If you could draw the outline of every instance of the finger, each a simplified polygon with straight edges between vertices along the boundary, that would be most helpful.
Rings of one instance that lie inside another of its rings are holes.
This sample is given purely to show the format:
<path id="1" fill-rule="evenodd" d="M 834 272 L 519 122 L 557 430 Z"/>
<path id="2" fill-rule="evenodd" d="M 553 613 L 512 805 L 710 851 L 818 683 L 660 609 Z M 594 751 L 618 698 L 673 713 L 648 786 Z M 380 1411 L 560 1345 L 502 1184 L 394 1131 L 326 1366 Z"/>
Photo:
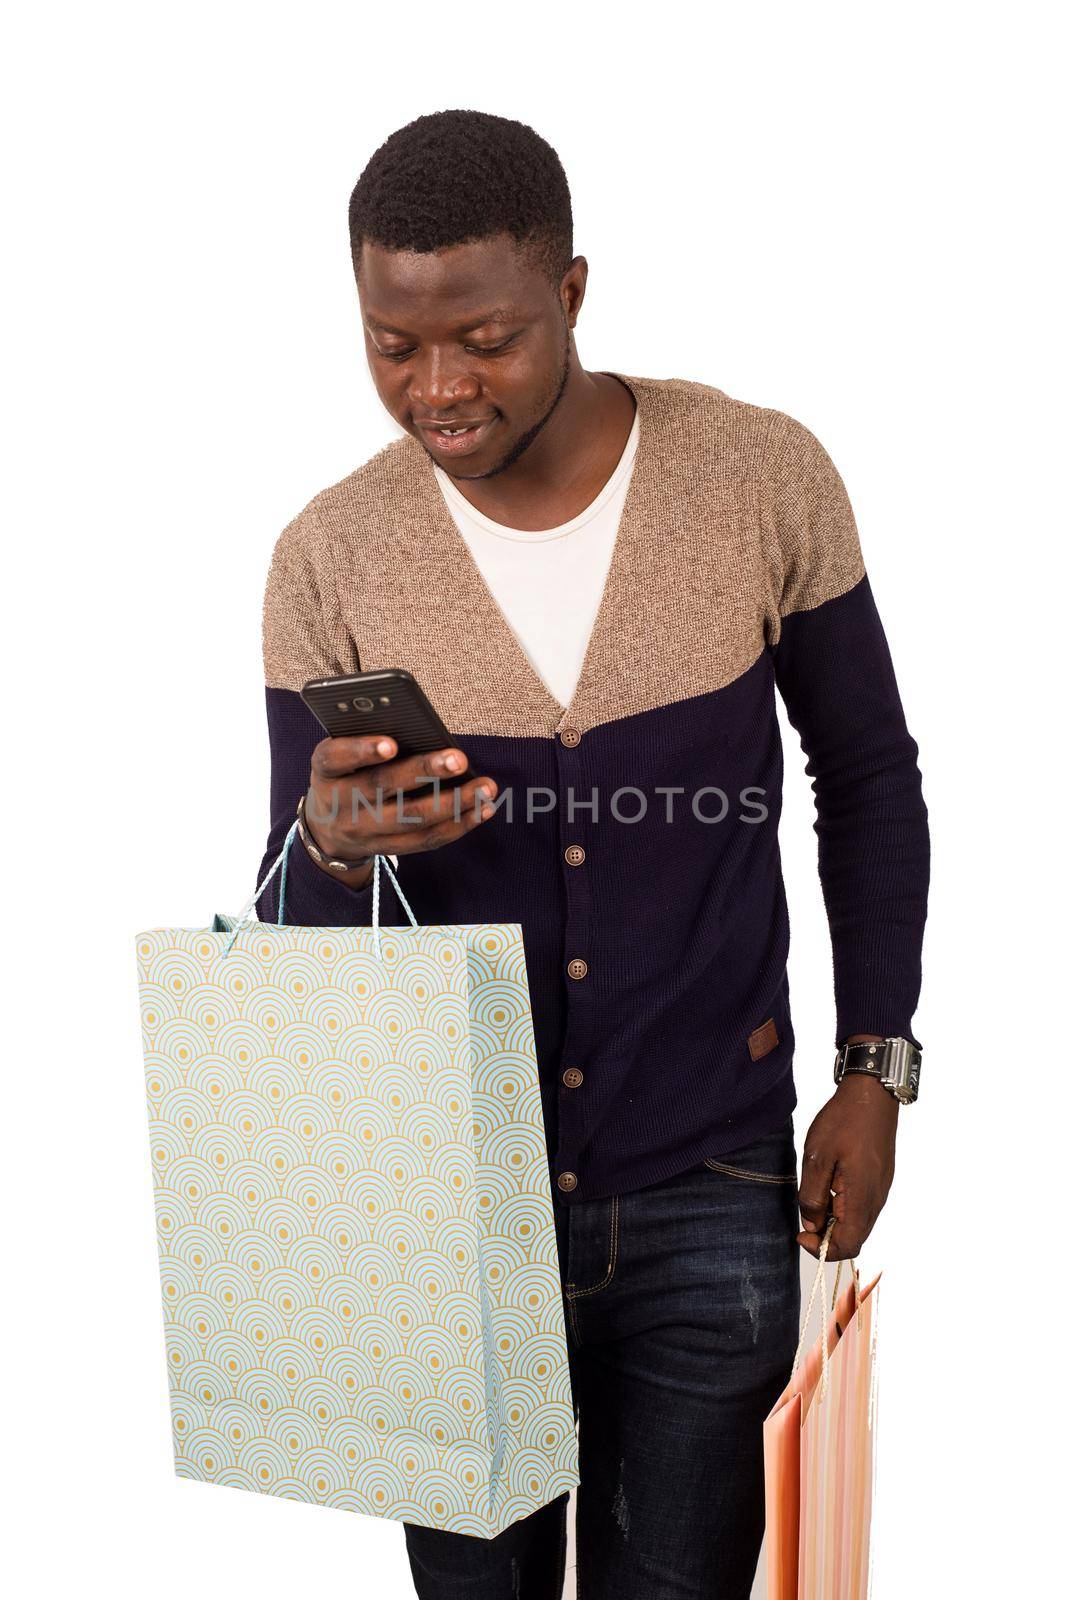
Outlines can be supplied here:
<path id="1" fill-rule="evenodd" d="M 362 849 L 379 854 L 398 855 L 421 852 L 460 837 L 493 814 L 492 801 L 497 788 L 492 779 L 476 778 L 457 790 L 446 791 L 439 796 L 428 796 L 419 803 L 404 799 L 402 820 L 398 817 L 399 803 L 384 807 L 381 824 L 372 833 L 359 836 Z"/>
<path id="2" fill-rule="evenodd" d="M 831 1183 L 834 1169 L 834 1159 L 831 1155 L 806 1147 L 802 1168 L 802 1178 L 798 1196 L 798 1204 L 804 1230 L 814 1232 L 822 1232 L 829 1211 Z"/>
<path id="3" fill-rule="evenodd" d="M 389 826 L 418 826 L 420 813 L 415 797 L 427 799 L 426 785 L 437 780 L 431 799 L 439 793 L 449 797 L 455 791 L 445 783 L 467 767 L 467 757 L 459 750 L 444 750 L 392 761 L 382 756 L 351 771 L 329 771 L 353 758 L 345 752 L 321 751 L 317 746 L 318 763 L 313 756 L 312 784 L 313 803 L 310 809 L 312 821 L 334 821 L 344 811 L 348 820 L 359 826 L 361 811 L 372 816 L 377 832 Z M 356 747 L 364 743 L 356 738 L 323 742 Z M 397 807 L 387 805 L 395 799 L 402 800 L 406 811 L 403 820 L 397 817 Z M 394 752 L 397 742 L 390 740 L 388 744 Z"/>
<path id="4" fill-rule="evenodd" d="M 380 765 L 397 755 L 397 742 L 388 735 L 323 738 L 312 752 L 311 765 L 312 776 L 326 782 L 351 775 L 362 767 Z"/>
<path id="5" fill-rule="evenodd" d="M 486 811 L 496 795 L 496 783 L 490 778 L 484 776 L 471 779 L 462 785 L 437 790 L 415 796 L 403 791 L 395 801 L 385 807 L 383 820 L 385 826 L 393 827 L 400 834 L 429 830 L 440 823 L 458 822 L 464 814 L 477 805 Z"/>
<path id="6" fill-rule="evenodd" d="M 457 748 L 446 747 L 439 750 L 423 752 L 394 760 L 374 775 L 375 782 L 387 796 L 414 790 L 419 791 L 435 780 L 444 781 L 455 778 L 467 771 L 469 763 L 466 754 Z"/>
<path id="7" fill-rule="evenodd" d="M 419 835 L 419 841 L 415 848 L 425 850 L 433 850 L 454 841 L 472 830 L 493 815 L 492 798 L 486 790 L 484 800 L 477 793 L 474 803 L 457 818 L 431 825 L 427 830 Z"/>
<path id="8" fill-rule="evenodd" d="M 857 1255 L 870 1229 L 870 1204 L 865 1192 L 855 1184 L 838 1184 L 837 1179 L 832 1198 L 832 1212 L 835 1222 L 827 1257 L 828 1260 L 837 1261 L 850 1259 Z"/>
<path id="9" fill-rule="evenodd" d="M 414 814 L 413 805 L 417 798 L 426 798 L 428 785 L 434 784 L 433 792 L 450 795 L 468 764 L 467 756 L 459 750 L 448 749 L 411 756 L 358 770 L 346 775 L 351 784 L 370 808 L 380 808 L 385 801 L 402 800 L 407 814 Z"/>
<path id="10" fill-rule="evenodd" d="M 838 1233 L 838 1219 L 833 1211 L 833 1190 L 828 1203 L 825 1224 L 818 1230 L 805 1223 L 802 1231 L 796 1237 L 797 1242 L 814 1257 L 819 1257 L 823 1251 L 824 1242 L 827 1241 L 827 1249 L 824 1255 L 824 1260 L 835 1260 L 834 1243 Z"/>

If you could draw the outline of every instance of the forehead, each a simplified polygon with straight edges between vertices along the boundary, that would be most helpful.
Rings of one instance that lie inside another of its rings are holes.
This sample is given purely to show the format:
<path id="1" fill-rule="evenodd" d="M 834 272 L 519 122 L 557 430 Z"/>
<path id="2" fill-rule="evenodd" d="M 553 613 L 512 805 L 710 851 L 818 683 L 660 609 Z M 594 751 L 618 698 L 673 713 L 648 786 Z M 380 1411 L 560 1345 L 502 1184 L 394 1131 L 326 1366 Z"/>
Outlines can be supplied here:
<path id="1" fill-rule="evenodd" d="M 361 251 L 358 285 L 361 308 L 367 323 L 411 327 L 417 322 L 443 324 L 475 323 L 480 320 L 501 321 L 538 312 L 555 298 L 548 279 L 510 237 L 503 235 L 428 252 L 393 251 L 367 240 Z"/>

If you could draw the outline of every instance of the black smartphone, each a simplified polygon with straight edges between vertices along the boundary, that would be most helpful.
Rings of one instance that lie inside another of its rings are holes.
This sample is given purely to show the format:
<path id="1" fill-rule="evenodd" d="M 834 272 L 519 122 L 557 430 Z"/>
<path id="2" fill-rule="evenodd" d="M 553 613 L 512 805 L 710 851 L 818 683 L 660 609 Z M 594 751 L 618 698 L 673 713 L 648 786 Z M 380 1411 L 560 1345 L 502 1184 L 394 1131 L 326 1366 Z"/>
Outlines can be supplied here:
<path id="1" fill-rule="evenodd" d="M 301 697 L 328 734 L 333 737 L 388 734 L 397 742 L 399 757 L 455 746 L 454 741 L 416 679 L 404 669 L 384 669 L 347 676 L 311 680 L 302 688 Z"/>

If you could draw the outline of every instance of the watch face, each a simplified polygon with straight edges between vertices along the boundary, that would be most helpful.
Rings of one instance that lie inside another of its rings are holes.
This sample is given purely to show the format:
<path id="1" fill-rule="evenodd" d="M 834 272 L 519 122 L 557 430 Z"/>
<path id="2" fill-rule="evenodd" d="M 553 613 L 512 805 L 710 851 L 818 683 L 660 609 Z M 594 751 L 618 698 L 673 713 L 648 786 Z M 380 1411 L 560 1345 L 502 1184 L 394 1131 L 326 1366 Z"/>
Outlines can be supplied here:
<path id="1" fill-rule="evenodd" d="M 884 1079 L 902 1104 L 909 1104 L 916 1100 L 918 1093 L 920 1070 L 920 1055 L 907 1041 L 900 1041 L 905 1047 L 897 1063 L 897 1071 L 891 1073 L 888 1079 Z"/>

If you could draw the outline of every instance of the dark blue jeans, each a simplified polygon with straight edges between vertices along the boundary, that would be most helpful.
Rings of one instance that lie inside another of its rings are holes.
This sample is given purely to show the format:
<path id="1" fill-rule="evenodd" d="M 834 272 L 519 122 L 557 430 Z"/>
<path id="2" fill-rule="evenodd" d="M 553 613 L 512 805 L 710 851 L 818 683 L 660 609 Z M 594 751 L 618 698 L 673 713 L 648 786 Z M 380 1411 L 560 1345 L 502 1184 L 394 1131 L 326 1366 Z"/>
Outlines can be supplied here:
<path id="1" fill-rule="evenodd" d="M 580 1477 L 576 1513 L 579 1600 L 747 1600 L 763 1534 L 762 1423 L 790 1374 L 798 1330 L 799 1266 L 796 1167 L 792 1122 L 779 1132 L 666 1181 L 623 1195 L 557 1208 L 557 1227 L 572 1383 L 579 1421 Z M 559 1600 L 565 1575 L 566 1495 L 489 1540 L 404 1524 L 415 1589 L 421 1600 Z"/>

